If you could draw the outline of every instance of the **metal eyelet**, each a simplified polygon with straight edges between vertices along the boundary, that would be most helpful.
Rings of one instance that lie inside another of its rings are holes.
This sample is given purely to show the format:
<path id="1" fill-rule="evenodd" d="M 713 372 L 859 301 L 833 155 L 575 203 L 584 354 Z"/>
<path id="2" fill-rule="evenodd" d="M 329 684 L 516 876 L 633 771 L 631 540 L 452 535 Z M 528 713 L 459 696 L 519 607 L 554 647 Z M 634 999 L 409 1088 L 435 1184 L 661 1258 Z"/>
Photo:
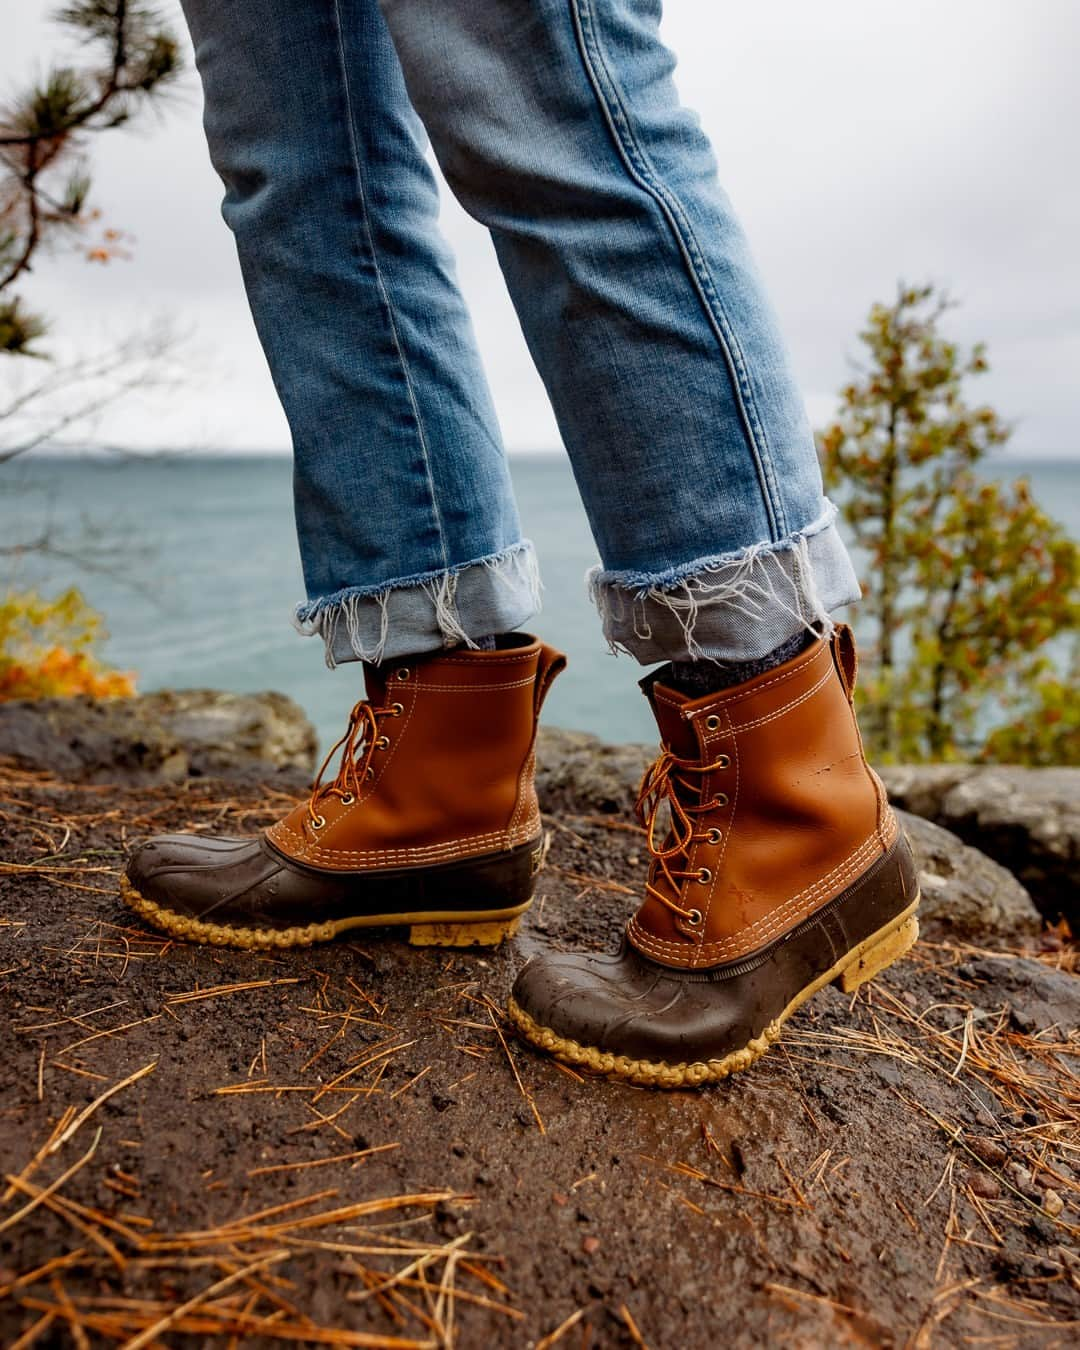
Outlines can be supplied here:
<path id="1" fill-rule="evenodd" d="M 311 821 L 312 828 L 315 830 L 320 830 L 327 824 L 325 817 L 319 815 L 314 817 Z"/>
<path id="2" fill-rule="evenodd" d="M 375 742 L 375 748 L 382 750 L 388 749 L 390 742 L 389 737 L 385 735 L 380 735 Z"/>
<path id="3" fill-rule="evenodd" d="M 702 884 L 708 884 L 712 879 L 712 874 L 710 869 L 704 867 L 699 869 L 697 876 L 697 880 Z"/>
<path id="4" fill-rule="evenodd" d="M 717 768 L 722 769 L 728 768 L 731 762 L 730 757 L 726 754 L 721 754 L 716 761 Z"/>
<path id="5" fill-rule="evenodd" d="M 410 677 L 410 672 L 409 668 L 402 667 L 397 670 L 396 677 L 401 682 L 407 681 Z"/>
<path id="6" fill-rule="evenodd" d="M 704 916 L 700 910 L 693 909 L 688 912 L 686 920 L 687 925 L 693 927 L 700 927 L 704 920 Z"/>
<path id="7" fill-rule="evenodd" d="M 707 717 L 705 721 L 705 725 L 708 730 L 717 730 L 721 725 L 721 718 L 717 715 L 714 714 Z"/>
<path id="8" fill-rule="evenodd" d="M 720 829 L 716 828 L 711 828 L 707 831 L 706 838 L 710 844 L 719 844 L 722 840 L 722 833 Z"/>
<path id="9" fill-rule="evenodd" d="M 349 793 L 342 796 L 340 800 L 344 806 L 349 806 L 355 802 L 355 798 L 353 794 Z"/>
<path id="10" fill-rule="evenodd" d="M 390 712 L 392 716 L 399 717 L 403 714 L 404 710 L 403 704 L 396 702 L 391 705 Z"/>
<path id="11" fill-rule="evenodd" d="M 723 807 L 727 805 L 729 800 L 728 795 L 722 792 L 715 795 L 712 801 L 712 805 L 718 807 Z"/>
<path id="12" fill-rule="evenodd" d="M 369 765 L 366 770 L 366 779 L 375 779 L 375 771 L 373 767 Z"/>

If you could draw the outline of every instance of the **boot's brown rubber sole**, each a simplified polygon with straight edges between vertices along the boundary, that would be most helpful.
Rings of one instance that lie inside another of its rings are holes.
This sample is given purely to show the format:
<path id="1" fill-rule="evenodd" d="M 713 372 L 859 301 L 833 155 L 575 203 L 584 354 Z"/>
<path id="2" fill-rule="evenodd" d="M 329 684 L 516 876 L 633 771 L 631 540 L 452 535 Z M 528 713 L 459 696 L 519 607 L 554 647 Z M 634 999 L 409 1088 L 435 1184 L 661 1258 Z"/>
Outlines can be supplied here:
<path id="1" fill-rule="evenodd" d="M 525 1039 L 561 1061 L 644 1086 L 674 1089 L 713 1083 L 749 1067 L 764 1054 L 779 1037 L 783 1023 L 820 989 L 833 982 L 849 994 L 900 959 L 914 944 L 920 932 L 916 911 L 920 900 L 917 892 L 912 904 L 883 927 L 852 948 L 829 969 L 801 990 L 761 1034 L 742 1047 L 717 1060 L 673 1064 L 621 1056 L 563 1037 L 537 1022 L 510 997 L 508 1004 L 509 1019 Z"/>
<path id="2" fill-rule="evenodd" d="M 121 879 L 121 896 L 126 906 L 159 931 L 188 942 L 253 950 L 281 949 L 308 946 L 333 939 L 352 929 L 376 927 L 409 927 L 408 940 L 412 945 L 453 947 L 494 946 L 514 935 L 531 901 L 501 910 L 481 910 L 470 912 L 421 911 L 397 914 L 357 916 L 279 929 L 218 924 L 179 914 L 143 896 L 126 877 Z"/>

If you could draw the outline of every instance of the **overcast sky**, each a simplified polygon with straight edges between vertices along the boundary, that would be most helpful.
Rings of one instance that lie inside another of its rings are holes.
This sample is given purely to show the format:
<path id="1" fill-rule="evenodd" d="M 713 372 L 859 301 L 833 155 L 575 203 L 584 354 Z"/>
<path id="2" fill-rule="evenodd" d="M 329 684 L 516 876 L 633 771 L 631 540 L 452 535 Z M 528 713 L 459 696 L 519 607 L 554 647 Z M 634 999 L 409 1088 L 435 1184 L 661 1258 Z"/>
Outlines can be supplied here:
<path id="1" fill-rule="evenodd" d="M 679 56 L 678 84 L 713 139 L 724 184 L 742 215 L 781 317 L 815 425 L 827 419 L 870 301 L 891 296 L 897 277 L 945 283 L 963 305 L 950 324 L 956 337 L 988 341 L 993 370 L 979 388 L 1017 428 L 1013 448 L 1025 454 L 1076 455 L 1080 449 L 1080 177 L 1076 165 L 1080 118 L 1080 2 L 1071 0 L 905 0 L 777 0 L 749 5 L 722 0 L 667 0 L 664 36 Z M 101 268 L 72 257 L 43 258 L 25 295 L 53 316 L 65 342 L 91 343 L 123 335 L 149 315 L 162 314 L 195 331 L 205 370 L 190 388 L 132 406 L 101 431 L 128 444 L 268 449 L 286 448 L 288 436 L 247 311 L 230 236 L 219 217 L 221 187 L 206 161 L 197 80 L 190 73 L 160 118 L 94 142 L 95 200 L 111 223 L 133 235 L 133 258 Z M 512 449 L 552 448 L 558 434 L 504 291 L 487 235 L 444 191 L 443 222 L 458 257 L 461 284 L 470 303 L 507 442 Z M 54 55 L 57 32 L 40 18 L 51 6 L 6 0 L 1 10 L 0 87 L 9 92 Z"/>

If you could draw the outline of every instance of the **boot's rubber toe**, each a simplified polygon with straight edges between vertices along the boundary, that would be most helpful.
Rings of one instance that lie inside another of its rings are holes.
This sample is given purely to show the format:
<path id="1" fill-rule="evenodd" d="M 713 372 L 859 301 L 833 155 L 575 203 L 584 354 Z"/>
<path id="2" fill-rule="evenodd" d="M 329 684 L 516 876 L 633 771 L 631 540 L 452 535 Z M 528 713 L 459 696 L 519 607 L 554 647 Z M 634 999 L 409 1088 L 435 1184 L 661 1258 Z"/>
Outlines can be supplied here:
<path id="1" fill-rule="evenodd" d="M 413 945 L 492 946 L 513 935 L 531 899 L 541 844 L 539 840 L 493 854 L 469 857 L 434 866 L 352 872 L 321 870 L 302 865 L 281 853 L 265 836 L 246 839 L 186 835 L 158 836 L 134 850 L 121 883 L 121 895 L 127 906 L 158 930 L 190 942 L 260 950 L 307 946 L 332 939 L 354 928 L 407 926 Z"/>
<path id="2" fill-rule="evenodd" d="M 565 1061 L 650 1086 L 683 1087 L 719 1079 L 754 1062 L 777 1033 L 754 1037 L 752 1025 L 731 1002 L 718 1002 L 713 987 L 692 976 L 656 965 L 626 943 L 616 956 L 554 954 L 534 959 L 519 973 L 509 1004 L 510 1019 L 528 1040 Z"/>
<path id="3" fill-rule="evenodd" d="M 526 1040 L 567 1062 L 644 1085 L 677 1088 L 718 1081 L 754 1063 L 779 1036 L 783 1023 L 813 994 L 833 981 L 849 993 L 899 959 L 917 941 L 919 894 L 906 841 L 901 840 L 850 887 L 797 927 L 752 955 L 724 965 L 701 969 L 669 968 L 649 959 L 625 940 L 617 956 L 551 953 L 530 961 L 518 975 L 509 1003 L 509 1016 Z"/>
<path id="4" fill-rule="evenodd" d="M 130 857 L 120 888 L 126 905 L 155 928 L 182 939 L 203 944 L 258 949 L 304 946 L 334 937 L 342 928 L 336 921 L 290 922 L 290 918 L 303 918 L 287 909 L 272 919 L 265 904 L 279 895 L 281 874 L 286 870 L 286 862 L 262 837 L 245 839 L 207 836 L 161 835 L 138 847 Z"/>

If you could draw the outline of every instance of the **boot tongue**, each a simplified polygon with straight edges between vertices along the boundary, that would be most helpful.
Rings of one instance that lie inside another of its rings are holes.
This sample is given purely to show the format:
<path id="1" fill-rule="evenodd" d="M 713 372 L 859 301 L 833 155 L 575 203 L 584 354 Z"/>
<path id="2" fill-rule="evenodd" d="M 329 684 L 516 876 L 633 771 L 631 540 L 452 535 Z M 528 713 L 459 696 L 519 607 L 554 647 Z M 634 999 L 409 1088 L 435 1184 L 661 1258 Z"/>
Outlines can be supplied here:
<path id="1" fill-rule="evenodd" d="M 695 701 L 665 682 L 663 677 L 669 674 L 670 667 L 665 666 L 639 682 L 649 702 L 658 725 L 662 742 L 681 758 L 697 758 L 699 752 L 696 737 L 691 726 L 681 715 L 681 708 Z M 662 691 L 663 699 L 657 699 L 656 690 Z"/>
<path id="2" fill-rule="evenodd" d="M 385 700 L 387 684 L 392 672 L 388 665 L 376 666 L 364 662 L 364 679 L 368 701 L 375 706 L 381 706 Z"/>
<path id="3" fill-rule="evenodd" d="M 648 699 L 657 723 L 662 743 L 681 759 L 696 760 L 700 753 L 692 727 L 682 716 L 682 710 L 693 701 L 686 695 L 663 681 L 663 677 L 670 674 L 670 666 L 665 666 L 640 681 L 640 686 Z M 679 903 L 677 884 L 664 878 L 654 859 L 650 872 L 650 882 L 655 886 L 661 886 L 674 902 Z M 696 805 L 697 795 L 692 791 L 687 791 L 685 785 L 680 786 L 677 775 L 668 779 L 667 792 L 678 796 L 684 805 Z M 671 827 L 670 801 L 664 803 L 664 836 L 661 847 L 666 850 L 674 843 Z M 685 865 L 676 860 L 672 865 L 678 867 Z"/>

